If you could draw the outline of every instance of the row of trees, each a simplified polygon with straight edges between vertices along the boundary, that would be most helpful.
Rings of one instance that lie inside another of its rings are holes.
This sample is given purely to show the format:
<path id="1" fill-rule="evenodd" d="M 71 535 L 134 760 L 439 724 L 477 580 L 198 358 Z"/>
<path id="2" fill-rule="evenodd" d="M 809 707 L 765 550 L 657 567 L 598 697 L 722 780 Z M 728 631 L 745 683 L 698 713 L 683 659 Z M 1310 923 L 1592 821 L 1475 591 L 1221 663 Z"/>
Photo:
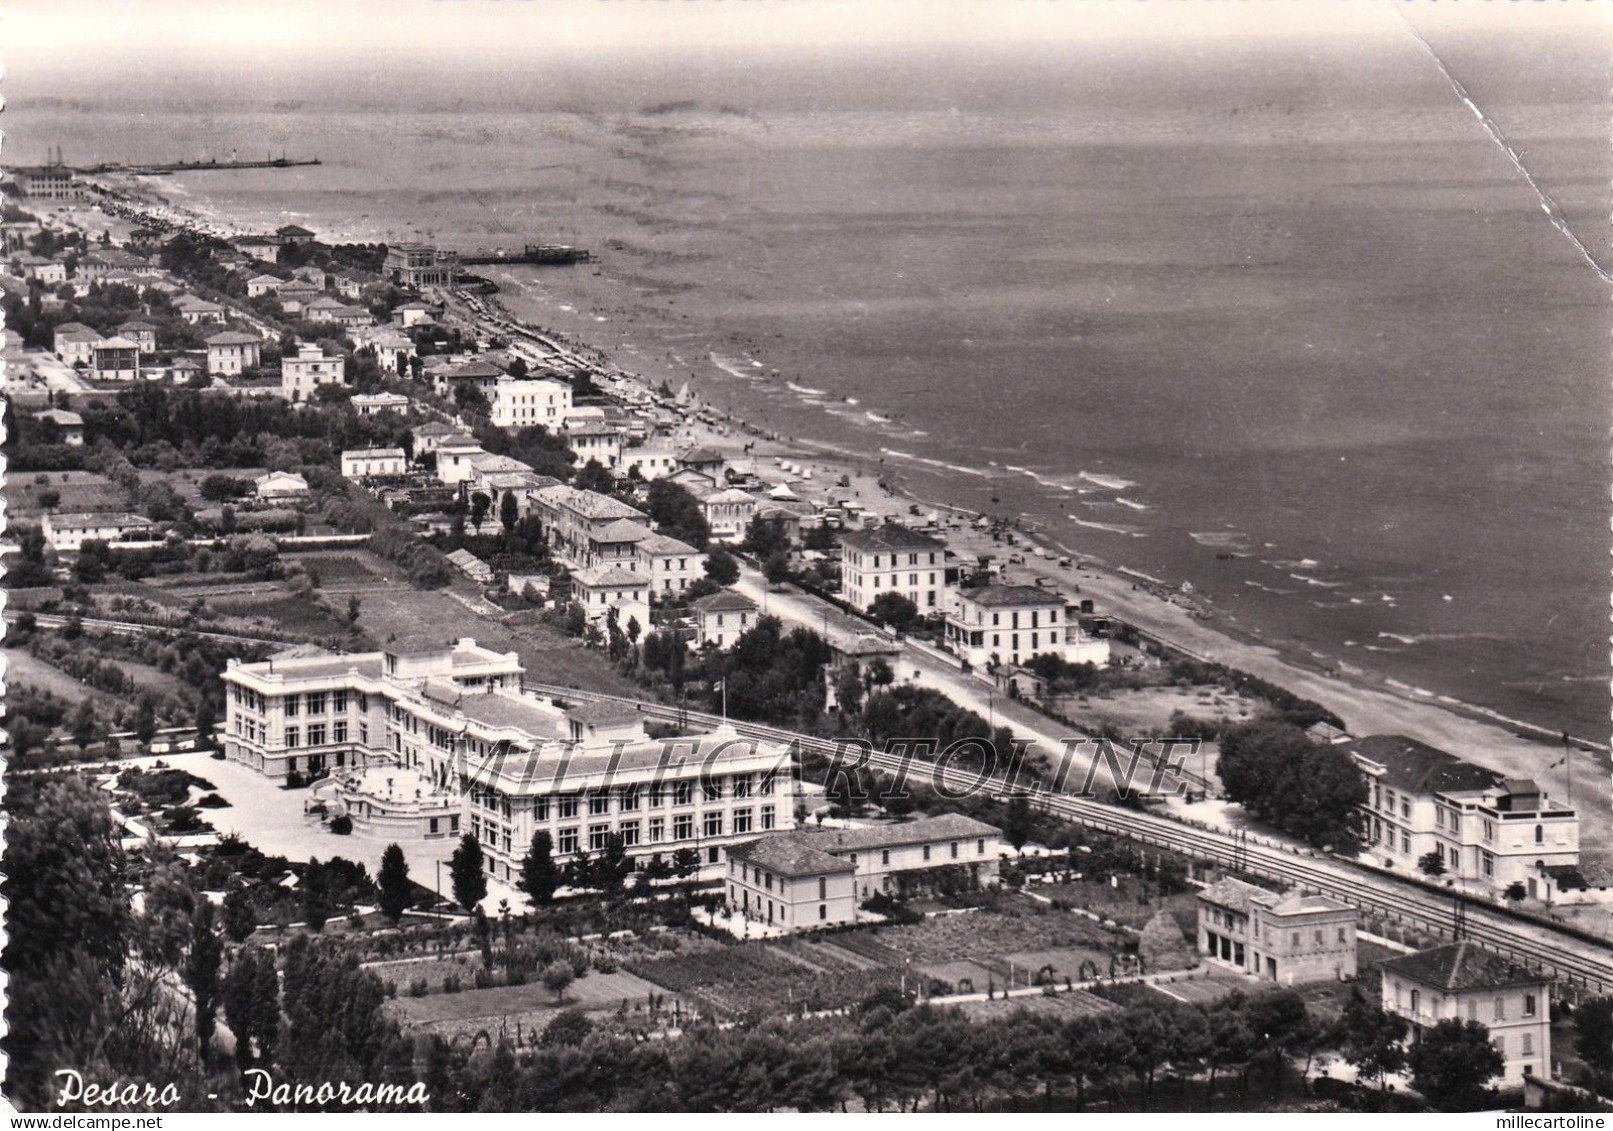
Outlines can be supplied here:
<path id="1" fill-rule="evenodd" d="M 1359 808 L 1368 798 L 1364 777 L 1339 747 L 1315 743 L 1297 726 L 1277 721 L 1259 721 L 1230 728 L 1222 737 L 1218 773 L 1229 797 L 1246 808 L 1250 815 L 1308 843 L 1348 855 L 1360 850 Z"/>

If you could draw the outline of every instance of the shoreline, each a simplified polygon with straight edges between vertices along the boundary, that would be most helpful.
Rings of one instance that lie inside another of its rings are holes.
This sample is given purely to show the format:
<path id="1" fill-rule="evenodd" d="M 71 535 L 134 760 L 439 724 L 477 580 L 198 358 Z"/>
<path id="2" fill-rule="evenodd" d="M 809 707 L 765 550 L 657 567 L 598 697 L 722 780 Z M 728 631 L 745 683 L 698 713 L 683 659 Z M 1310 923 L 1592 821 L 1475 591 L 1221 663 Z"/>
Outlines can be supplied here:
<path id="1" fill-rule="evenodd" d="M 1093 596 L 1104 610 L 1181 653 L 1243 670 L 1325 705 L 1362 733 L 1404 732 L 1502 771 L 1553 782 L 1541 751 L 1557 752 L 1559 731 L 1506 716 L 1493 709 L 1415 688 L 1358 664 L 1325 666 L 1301 647 L 1272 642 L 1257 629 L 1230 624 L 1227 617 L 1184 608 L 1180 592 L 1158 578 L 1103 562 L 1102 557 L 1064 545 L 1041 524 L 1015 521 L 1007 524 L 1024 543 L 1056 551 L 1052 559 L 1025 557 L 1026 566 L 1006 568 L 1004 580 L 1031 582 L 1036 574 L 1048 575 L 1063 592 Z M 921 473 L 946 483 L 945 467 L 915 466 L 910 477 L 894 459 L 849 451 L 842 445 L 778 433 L 745 420 L 721 402 L 700 395 L 696 402 L 721 424 L 688 423 L 672 437 L 676 442 L 707 443 L 735 452 L 767 483 L 789 481 L 794 491 L 806 483 L 780 470 L 780 463 L 815 463 L 813 474 L 824 473 L 804 494 L 815 495 L 845 474 L 852 482 L 851 493 L 873 513 L 905 518 L 916 506 L 953 516 L 944 534 L 960 556 L 986 551 L 1003 560 L 1011 549 L 974 529 L 973 522 L 991 515 L 934 497 L 910 481 Z M 640 336 L 605 346 L 591 345 L 588 324 L 566 330 L 537 325 L 544 312 L 571 314 L 579 323 L 587 312 L 532 281 L 506 275 L 494 300 L 504 317 L 586 358 L 608 378 L 651 393 L 666 379 L 677 388 L 689 366 L 673 345 Z M 143 203 L 215 231 L 237 226 L 228 218 L 196 207 L 184 190 L 178 203 L 141 178 Z M 1575 783 L 1605 779 L 1601 760 L 1574 771 Z M 1575 736 L 1575 748 L 1582 754 L 1601 755 L 1609 745 Z M 680 370 L 650 375 L 663 353 L 677 361 Z M 615 336 L 626 329 L 618 319 L 592 316 Z M 1607 819 L 1605 803 L 1580 810 Z M 1056 564 L 1064 554 L 1076 564 L 1066 570 Z M 1569 789 L 1576 802 L 1584 789 Z M 615 360 L 625 349 L 627 362 Z"/>

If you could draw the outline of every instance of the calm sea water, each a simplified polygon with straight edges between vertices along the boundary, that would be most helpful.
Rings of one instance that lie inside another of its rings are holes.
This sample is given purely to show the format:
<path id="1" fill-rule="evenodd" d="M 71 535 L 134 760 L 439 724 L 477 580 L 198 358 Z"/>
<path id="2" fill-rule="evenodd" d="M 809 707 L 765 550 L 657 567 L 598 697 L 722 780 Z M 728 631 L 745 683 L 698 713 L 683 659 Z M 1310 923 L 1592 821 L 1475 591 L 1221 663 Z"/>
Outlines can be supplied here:
<path id="1" fill-rule="evenodd" d="M 319 169 L 192 176 L 171 186 L 191 204 L 257 224 L 299 222 L 359 239 L 425 235 L 467 249 L 562 238 L 600 251 L 600 267 L 506 276 L 514 302 L 544 300 L 546 318 L 783 431 L 877 457 L 926 495 L 1030 518 L 1079 551 L 1195 588 L 1217 615 L 1289 645 L 1530 721 L 1598 737 L 1606 732 L 1608 289 L 1542 213 L 1539 198 L 1408 36 L 1367 45 L 1231 51 L 1194 62 L 1127 53 L 909 59 L 710 56 L 691 66 L 586 65 L 383 88 L 365 72 L 321 75 L 257 101 L 224 80 L 150 81 L 116 97 L 31 90 L 26 69 L 8 74 L 8 150 L 20 161 L 61 143 L 72 160 L 317 153 Z M 1613 263 L 1607 244 L 1606 43 L 1452 38 L 1438 46 L 1602 263 Z"/>

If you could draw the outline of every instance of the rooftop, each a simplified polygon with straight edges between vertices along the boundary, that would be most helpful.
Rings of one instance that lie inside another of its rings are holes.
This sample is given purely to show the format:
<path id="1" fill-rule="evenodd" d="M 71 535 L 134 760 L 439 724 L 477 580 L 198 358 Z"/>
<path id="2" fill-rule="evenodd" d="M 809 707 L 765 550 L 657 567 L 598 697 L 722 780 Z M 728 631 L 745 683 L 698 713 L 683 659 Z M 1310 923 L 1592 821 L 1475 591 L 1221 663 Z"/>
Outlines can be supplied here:
<path id="1" fill-rule="evenodd" d="M 848 532 L 841 536 L 841 545 L 866 552 L 889 551 L 920 551 L 945 550 L 945 545 L 942 541 L 894 523 L 888 523 L 875 528 Z"/>
<path id="2" fill-rule="evenodd" d="M 728 849 L 729 857 L 782 876 L 797 877 L 856 871 L 856 865 L 813 847 L 792 834 L 782 833 L 735 845 Z"/>
<path id="3" fill-rule="evenodd" d="M 906 822 L 839 829 L 817 829 L 797 830 L 793 835 L 803 838 L 807 843 L 829 852 L 866 850 L 925 843 L 952 838 L 1000 837 L 1002 830 L 959 813 L 947 813 Z"/>
<path id="4" fill-rule="evenodd" d="M 1386 785 L 1414 794 L 1485 789 L 1498 783 L 1500 775 L 1417 740 L 1401 735 L 1375 735 L 1356 739 L 1344 748 L 1359 759 L 1384 767 L 1380 780 Z"/>
<path id="5" fill-rule="evenodd" d="M 648 584 L 648 577 L 628 571 L 616 566 L 596 566 L 573 574 L 574 582 L 588 588 L 611 588 L 642 587 Z"/>
<path id="6" fill-rule="evenodd" d="M 682 453 L 678 458 L 681 463 L 688 465 L 700 464 L 721 463 L 725 462 L 725 455 L 720 451 L 711 447 L 694 447 Z"/>
<path id="7" fill-rule="evenodd" d="M 961 599 L 986 607 L 1024 606 L 1028 605 L 1045 606 L 1064 606 L 1065 598 L 1055 591 L 1024 585 L 992 585 L 971 589 L 962 589 L 958 591 Z"/>
<path id="8" fill-rule="evenodd" d="M 235 331 L 224 331 L 207 337 L 205 341 L 208 346 L 215 346 L 260 344 L 261 340 L 257 335 Z"/>
<path id="9" fill-rule="evenodd" d="M 1382 961 L 1380 965 L 1384 971 L 1395 973 L 1414 981 L 1446 991 L 1490 989 L 1550 982 L 1548 977 L 1467 941 L 1462 941 Z"/>
<path id="10" fill-rule="evenodd" d="M 651 537 L 651 532 L 640 523 L 624 519 L 617 519 L 590 533 L 590 540 L 599 543 L 620 543 L 629 542 L 640 543 Z"/>
<path id="11" fill-rule="evenodd" d="M 733 590 L 725 589 L 691 601 L 691 605 L 703 613 L 736 612 L 751 612 L 759 610 L 757 604 L 749 598 Z"/>

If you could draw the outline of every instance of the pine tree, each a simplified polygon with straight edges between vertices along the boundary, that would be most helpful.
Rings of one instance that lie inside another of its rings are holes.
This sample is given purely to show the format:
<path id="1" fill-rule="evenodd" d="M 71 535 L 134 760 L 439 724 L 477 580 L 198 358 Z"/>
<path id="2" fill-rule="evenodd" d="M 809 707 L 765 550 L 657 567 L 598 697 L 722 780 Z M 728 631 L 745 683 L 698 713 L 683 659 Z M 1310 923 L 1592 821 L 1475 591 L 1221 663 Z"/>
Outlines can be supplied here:
<path id="1" fill-rule="evenodd" d="M 409 906 L 412 888 L 408 873 L 408 867 L 400 846 L 394 842 L 384 851 L 378 875 L 379 901 L 382 912 L 396 924 Z"/>
<path id="2" fill-rule="evenodd" d="M 478 841 L 470 835 L 464 835 L 450 862 L 453 897 L 468 912 L 487 895 L 487 890 L 484 855 Z"/>
<path id="3" fill-rule="evenodd" d="M 184 979 L 193 996 L 195 1026 L 201 1057 L 206 1062 L 212 1041 L 219 1002 L 219 977 L 222 961 L 222 944 L 215 929 L 214 905 L 203 899 L 197 907 L 192 923 L 192 937 L 184 971 Z"/>
<path id="4" fill-rule="evenodd" d="M 522 863 L 521 887 L 536 906 L 544 906 L 552 901 L 560 880 L 560 871 L 553 858 L 552 835 L 546 830 L 538 830 Z"/>

